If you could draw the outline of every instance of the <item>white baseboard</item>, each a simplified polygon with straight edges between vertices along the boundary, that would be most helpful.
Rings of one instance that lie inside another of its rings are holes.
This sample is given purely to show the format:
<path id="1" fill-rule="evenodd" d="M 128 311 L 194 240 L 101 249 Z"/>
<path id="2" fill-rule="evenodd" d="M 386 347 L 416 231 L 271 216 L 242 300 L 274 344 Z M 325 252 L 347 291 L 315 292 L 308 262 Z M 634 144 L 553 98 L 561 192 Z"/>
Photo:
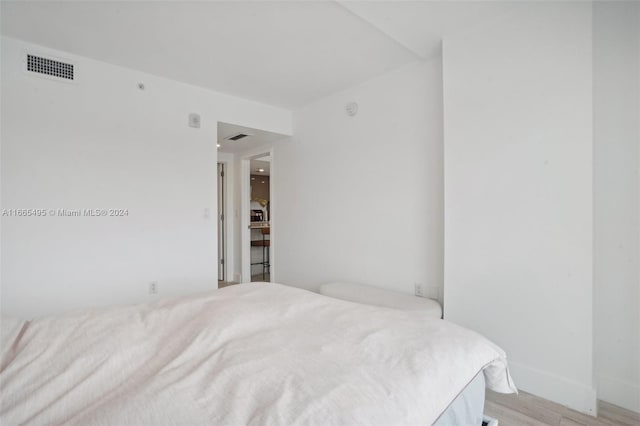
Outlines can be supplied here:
<path id="1" fill-rule="evenodd" d="M 602 374 L 596 375 L 597 383 L 597 388 L 598 398 L 602 400 L 629 410 L 640 413 L 640 384 L 627 381 Z"/>
<path id="2" fill-rule="evenodd" d="M 517 387 L 522 390 L 592 416 L 597 416 L 597 399 L 596 390 L 592 387 L 561 376 L 556 375 L 521 364 L 509 361 L 509 367 Z"/>

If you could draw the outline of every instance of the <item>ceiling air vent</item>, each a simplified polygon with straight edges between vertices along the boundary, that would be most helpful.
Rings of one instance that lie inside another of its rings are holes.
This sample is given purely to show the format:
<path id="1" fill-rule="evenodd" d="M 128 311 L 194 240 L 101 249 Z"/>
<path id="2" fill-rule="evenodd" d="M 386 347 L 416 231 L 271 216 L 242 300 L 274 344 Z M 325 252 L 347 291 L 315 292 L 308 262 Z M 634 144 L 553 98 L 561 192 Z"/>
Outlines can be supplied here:
<path id="1" fill-rule="evenodd" d="M 32 72 L 73 81 L 74 79 L 74 65 L 38 56 L 27 54 L 27 70 Z"/>
<path id="2" fill-rule="evenodd" d="M 225 140 L 236 141 L 240 140 L 247 137 L 251 136 L 252 135 L 242 133 L 238 133 L 231 136 L 226 137 Z"/>

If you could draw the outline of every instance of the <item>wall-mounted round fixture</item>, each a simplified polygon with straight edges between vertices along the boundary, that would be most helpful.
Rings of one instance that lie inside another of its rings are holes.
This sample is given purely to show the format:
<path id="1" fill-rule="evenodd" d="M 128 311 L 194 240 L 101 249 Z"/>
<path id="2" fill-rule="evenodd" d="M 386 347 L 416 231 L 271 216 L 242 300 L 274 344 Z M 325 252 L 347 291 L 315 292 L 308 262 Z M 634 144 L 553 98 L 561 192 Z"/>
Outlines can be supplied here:
<path id="1" fill-rule="evenodd" d="M 347 115 L 352 117 L 356 115 L 358 111 L 358 105 L 356 102 L 352 102 L 348 104 L 347 104 L 345 108 Z"/>
<path id="2" fill-rule="evenodd" d="M 142 83 L 138 83 L 137 88 L 138 86 L 139 90 L 145 90 L 145 85 Z"/>

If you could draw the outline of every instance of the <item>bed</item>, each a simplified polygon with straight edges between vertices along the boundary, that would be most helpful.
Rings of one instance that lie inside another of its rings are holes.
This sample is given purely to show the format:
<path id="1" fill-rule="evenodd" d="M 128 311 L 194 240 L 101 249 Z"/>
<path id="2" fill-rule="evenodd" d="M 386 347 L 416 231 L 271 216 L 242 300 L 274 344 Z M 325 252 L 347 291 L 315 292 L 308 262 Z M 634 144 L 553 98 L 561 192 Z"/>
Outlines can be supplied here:
<path id="1" fill-rule="evenodd" d="M 278 284 L 251 283 L 234 286 L 190 297 L 169 298 L 148 304 L 77 312 L 30 321 L 3 321 L 0 366 L 0 424 L 159 425 L 413 425 L 445 424 L 459 417 L 450 411 L 482 379 L 482 386 L 503 393 L 515 392 L 503 351 L 478 334 L 442 320 L 430 318 L 417 311 L 404 311 L 353 303 Z"/>

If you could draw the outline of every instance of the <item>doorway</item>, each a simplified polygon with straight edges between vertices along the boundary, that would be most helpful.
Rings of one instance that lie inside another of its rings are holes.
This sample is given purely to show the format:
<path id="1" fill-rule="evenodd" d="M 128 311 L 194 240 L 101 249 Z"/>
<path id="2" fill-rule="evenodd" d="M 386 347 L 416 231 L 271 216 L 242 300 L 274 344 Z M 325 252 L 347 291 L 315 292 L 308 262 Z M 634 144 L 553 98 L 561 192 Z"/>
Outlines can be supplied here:
<path id="1" fill-rule="evenodd" d="M 219 287 L 255 281 L 273 281 L 275 276 L 275 252 L 274 223 L 275 216 L 273 206 L 275 198 L 274 177 L 275 152 L 280 143 L 289 143 L 290 136 L 228 123 L 218 122 L 218 162 L 224 163 L 224 196 L 222 201 L 225 205 L 222 209 L 225 213 L 223 220 L 218 225 L 224 227 L 226 234 L 219 230 L 222 241 L 218 241 L 219 252 L 222 247 L 226 253 L 223 259 L 224 265 L 219 264 L 219 271 L 224 269 L 225 281 L 219 281 Z"/>
<path id="2" fill-rule="evenodd" d="M 269 282 L 271 278 L 271 225 L 272 221 L 271 214 L 271 154 L 249 159 L 249 179 L 250 195 L 249 210 L 250 222 L 249 226 L 250 262 L 250 282 Z"/>
<path id="3" fill-rule="evenodd" d="M 253 153 L 244 157 L 241 161 L 241 224 L 242 282 L 269 282 L 273 280 L 274 275 L 274 227 L 273 200 L 274 191 L 272 175 L 274 170 L 273 161 L 273 149 L 265 152 Z"/>

